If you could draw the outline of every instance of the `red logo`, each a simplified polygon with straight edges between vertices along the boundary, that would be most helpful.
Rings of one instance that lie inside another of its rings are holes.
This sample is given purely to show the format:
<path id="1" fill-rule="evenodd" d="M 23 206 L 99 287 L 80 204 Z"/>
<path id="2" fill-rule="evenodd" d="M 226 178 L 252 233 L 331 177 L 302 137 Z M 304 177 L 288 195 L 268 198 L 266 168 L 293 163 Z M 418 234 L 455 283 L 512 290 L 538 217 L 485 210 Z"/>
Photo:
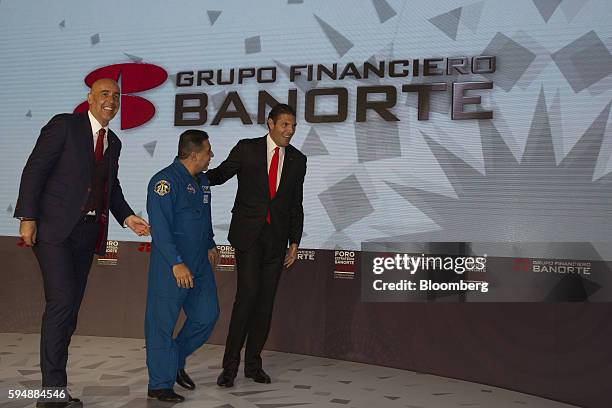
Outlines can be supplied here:
<path id="1" fill-rule="evenodd" d="M 137 249 L 138 249 L 139 252 L 151 252 L 151 243 L 149 242 L 143 242 L 145 243 L 140 243 Z"/>
<path id="2" fill-rule="evenodd" d="M 516 271 L 525 272 L 529 272 L 531 267 L 531 260 L 526 258 L 515 258 L 514 261 L 513 269 Z"/>
<path id="3" fill-rule="evenodd" d="M 87 75 L 84 82 L 90 87 L 97 80 L 103 78 L 109 78 L 119 81 L 121 77 L 121 129 L 123 130 L 137 127 L 149 121 L 155 115 L 155 107 L 151 102 L 144 98 L 130 94 L 141 92 L 152 89 L 164 83 L 168 76 L 164 69 L 156 65 L 143 63 L 125 63 L 111 65 L 99 68 Z M 89 108 L 88 102 L 85 101 L 75 108 L 74 112 L 86 112 Z"/>

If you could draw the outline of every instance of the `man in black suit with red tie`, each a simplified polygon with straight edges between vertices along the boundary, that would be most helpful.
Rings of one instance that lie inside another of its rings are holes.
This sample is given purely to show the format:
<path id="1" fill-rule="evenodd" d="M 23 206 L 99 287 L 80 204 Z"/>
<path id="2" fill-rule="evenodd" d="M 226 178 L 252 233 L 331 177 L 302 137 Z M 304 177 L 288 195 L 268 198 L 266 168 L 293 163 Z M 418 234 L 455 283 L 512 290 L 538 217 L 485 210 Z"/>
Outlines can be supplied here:
<path id="1" fill-rule="evenodd" d="M 219 185 L 237 174 L 238 186 L 228 238 L 235 250 L 237 269 L 237 290 L 227 338 L 222 371 L 217 380 L 219 386 L 232 387 L 239 367 L 241 350 L 246 340 L 244 374 L 259 383 L 270 383 L 270 378 L 262 368 L 261 352 L 268 335 L 276 290 L 283 266 L 290 268 L 295 261 L 303 229 L 303 184 L 306 171 L 306 156 L 289 144 L 296 128 L 296 113 L 289 105 L 279 104 L 270 111 L 267 122 L 269 133 L 264 137 L 240 140 L 230 153 L 227 159 L 216 168 L 208 171 L 207 175 L 211 185 Z"/>
<path id="2" fill-rule="evenodd" d="M 119 223 L 130 228 L 138 235 L 149 235 L 149 225 L 136 215 L 125 200 L 117 175 L 121 143 L 116 135 L 108 129 L 108 123 L 118 112 L 120 100 L 119 86 L 114 80 L 105 78 L 95 81 L 88 95 L 89 111 L 85 113 L 56 115 L 42 129 L 35 146 L 23 170 L 19 194 L 14 216 L 20 219 L 20 235 L 27 245 L 32 246 L 42 272 L 46 304 L 41 331 L 40 360 L 43 388 L 47 390 L 38 402 L 36 407 L 81 407 L 82 403 L 68 394 L 66 368 L 70 339 L 76 327 L 77 317 L 94 254 L 104 254 L 106 250 L 109 209 Z"/>

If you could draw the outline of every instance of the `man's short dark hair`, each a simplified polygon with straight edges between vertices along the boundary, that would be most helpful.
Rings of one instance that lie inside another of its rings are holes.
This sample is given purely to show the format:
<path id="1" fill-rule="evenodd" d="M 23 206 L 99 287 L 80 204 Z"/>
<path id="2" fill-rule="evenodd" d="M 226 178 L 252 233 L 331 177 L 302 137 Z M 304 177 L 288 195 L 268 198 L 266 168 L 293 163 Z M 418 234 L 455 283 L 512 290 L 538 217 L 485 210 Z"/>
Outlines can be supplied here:
<path id="1" fill-rule="evenodd" d="M 178 159 L 186 159 L 193 152 L 198 152 L 202 150 L 203 146 L 202 147 L 203 142 L 209 139 L 208 135 L 205 131 L 194 129 L 190 129 L 185 131 L 180 135 L 178 149 Z"/>
<path id="2" fill-rule="evenodd" d="M 268 118 L 268 119 L 272 119 L 275 124 L 277 119 L 281 114 L 289 114 L 295 117 L 296 113 L 294 109 L 289 105 L 285 104 L 278 104 L 273 107 L 269 113 Z"/>

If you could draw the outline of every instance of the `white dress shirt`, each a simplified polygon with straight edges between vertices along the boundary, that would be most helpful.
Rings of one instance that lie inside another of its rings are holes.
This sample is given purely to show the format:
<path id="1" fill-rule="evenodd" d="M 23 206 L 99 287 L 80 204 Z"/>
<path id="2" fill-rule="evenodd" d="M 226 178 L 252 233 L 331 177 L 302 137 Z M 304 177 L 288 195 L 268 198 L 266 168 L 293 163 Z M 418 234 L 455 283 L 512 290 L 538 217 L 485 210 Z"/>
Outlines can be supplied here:
<path id="1" fill-rule="evenodd" d="M 272 158 L 274 154 L 274 148 L 279 147 L 279 159 L 277 176 L 276 183 L 276 189 L 278 192 L 278 188 L 281 178 L 282 171 L 285 151 L 285 147 L 280 147 L 276 145 L 276 144 L 272 139 L 269 134 L 266 135 L 267 151 L 267 170 L 269 175 Z"/>

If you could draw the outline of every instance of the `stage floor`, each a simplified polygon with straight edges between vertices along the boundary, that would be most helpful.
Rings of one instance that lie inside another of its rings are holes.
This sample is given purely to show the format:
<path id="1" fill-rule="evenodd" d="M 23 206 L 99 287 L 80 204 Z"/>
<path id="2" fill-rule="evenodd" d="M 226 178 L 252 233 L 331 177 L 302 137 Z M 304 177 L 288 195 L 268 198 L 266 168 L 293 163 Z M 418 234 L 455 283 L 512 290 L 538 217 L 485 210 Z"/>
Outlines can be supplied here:
<path id="1" fill-rule="evenodd" d="M 244 377 L 240 371 L 234 387 L 229 389 L 218 388 L 216 382 L 224 347 L 215 345 L 205 345 L 188 360 L 187 371 L 196 383 L 196 391 L 186 391 L 175 385 L 175 390 L 186 397 L 186 401 L 176 407 L 221 408 L 276 408 L 300 406 L 320 407 L 411 408 L 479 407 L 488 408 L 559 408 L 572 406 L 520 393 L 474 383 L 408 371 L 316 357 L 269 351 L 263 352 L 264 367 L 272 379 L 272 384 L 258 384 Z M 119 408 L 170 407 L 170 404 L 147 399 L 146 394 L 148 381 L 143 339 L 135 339 L 75 336 L 71 343 L 68 374 L 71 394 L 82 399 L 86 408 Z M 37 389 L 40 385 L 39 358 L 38 354 L 39 334 L 2 333 L 0 337 L 0 406 L 8 408 L 33 407 L 34 400 L 8 401 L 8 389 Z"/>

